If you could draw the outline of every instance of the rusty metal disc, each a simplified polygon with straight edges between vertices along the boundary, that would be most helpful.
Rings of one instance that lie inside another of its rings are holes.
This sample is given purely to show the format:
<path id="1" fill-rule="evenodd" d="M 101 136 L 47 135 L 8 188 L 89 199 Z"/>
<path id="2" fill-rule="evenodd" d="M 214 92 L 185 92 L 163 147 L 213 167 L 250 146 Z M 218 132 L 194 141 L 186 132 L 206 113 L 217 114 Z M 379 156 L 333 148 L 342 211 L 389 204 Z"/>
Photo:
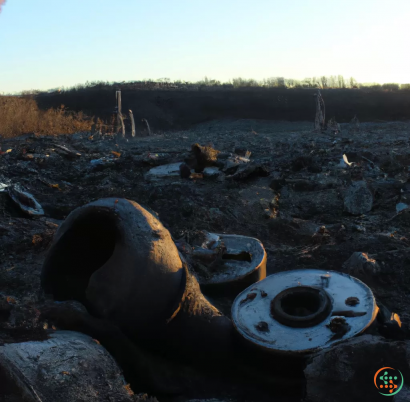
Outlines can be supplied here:
<path id="1" fill-rule="evenodd" d="M 242 337 L 255 345 L 274 352 L 290 354 L 298 354 L 310 353 L 330 346 L 334 343 L 348 339 L 360 333 L 370 326 L 377 314 L 377 307 L 371 289 L 359 280 L 346 274 L 332 271 L 325 271 L 312 269 L 283 272 L 269 276 L 265 279 L 249 287 L 237 296 L 232 306 L 232 319 L 236 329 Z"/>

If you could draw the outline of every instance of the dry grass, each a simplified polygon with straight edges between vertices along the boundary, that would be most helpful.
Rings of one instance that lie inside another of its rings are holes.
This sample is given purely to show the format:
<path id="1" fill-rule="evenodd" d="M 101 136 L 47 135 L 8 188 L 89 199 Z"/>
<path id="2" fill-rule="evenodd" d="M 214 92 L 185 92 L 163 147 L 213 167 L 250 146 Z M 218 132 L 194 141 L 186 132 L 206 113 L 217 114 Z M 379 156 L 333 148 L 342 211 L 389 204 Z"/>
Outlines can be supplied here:
<path id="1" fill-rule="evenodd" d="M 76 113 L 65 110 L 63 105 L 58 109 L 40 110 L 34 98 L 27 97 L 0 96 L 0 135 L 4 138 L 9 138 L 29 133 L 33 133 L 47 135 L 70 134 L 83 131 L 90 131 L 93 124 L 93 119 L 87 117 L 82 112 Z"/>

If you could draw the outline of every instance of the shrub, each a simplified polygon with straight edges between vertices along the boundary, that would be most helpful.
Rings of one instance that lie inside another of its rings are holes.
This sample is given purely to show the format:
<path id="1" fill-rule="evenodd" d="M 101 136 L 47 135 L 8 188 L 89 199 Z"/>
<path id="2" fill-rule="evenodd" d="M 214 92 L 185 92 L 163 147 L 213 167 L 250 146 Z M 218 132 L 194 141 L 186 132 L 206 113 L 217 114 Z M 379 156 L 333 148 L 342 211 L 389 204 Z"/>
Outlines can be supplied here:
<path id="1" fill-rule="evenodd" d="M 395 91 L 399 90 L 399 84 L 393 83 L 387 83 L 382 85 L 382 89 L 386 90 Z"/>
<path id="2" fill-rule="evenodd" d="M 35 100 L 30 97 L 0 96 L 0 135 L 6 138 L 13 137 L 28 133 L 34 133 L 51 135 L 62 134 L 71 134 L 82 131 L 90 131 L 93 123 L 92 119 L 86 117 L 82 112 L 76 113 L 65 110 L 63 104 L 57 109 L 40 110 Z"/>

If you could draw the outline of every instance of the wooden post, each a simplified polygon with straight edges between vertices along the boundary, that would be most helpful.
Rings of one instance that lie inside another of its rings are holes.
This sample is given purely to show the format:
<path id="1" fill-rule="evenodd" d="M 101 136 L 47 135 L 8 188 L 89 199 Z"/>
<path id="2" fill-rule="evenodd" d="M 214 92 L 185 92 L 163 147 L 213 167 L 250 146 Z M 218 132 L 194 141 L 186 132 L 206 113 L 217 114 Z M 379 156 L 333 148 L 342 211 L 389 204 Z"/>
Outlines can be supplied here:
<path id="1" fill-rule="evenodd" d="M 135 137 L 136 133 L 135 128 L 135 123 L 133 114 L 132 110 L 129 110 L 129 112 L 132 128 L 132 137 Z"/>
<path id="2" fill-rule="evenodd" d="M 122 130 L 122 138 L 126 137 L 125 136 L 125 128 L 122 114 L 121 109 L 121 90 L 117 91 L 116 90 L 117 109 L 117 134 L 119 131 L 121 127 Z"/>
<path id="3" fill-rule="evenodd" d="M 151 130 L 148 122 L 144 117 L 142 120 L 145 124 L 147 128 L 148 134 L 148 136 L 151 136 Z"/>
<path id="4" fill-rule="evenodd" d="M 316 106 L 315 127 L 315 131 L 321 131 L 325 129 L 325 106 L 324 101 L 321 95 L 319 89 L 316 95 L 315 93 L 316 99 Z"/>

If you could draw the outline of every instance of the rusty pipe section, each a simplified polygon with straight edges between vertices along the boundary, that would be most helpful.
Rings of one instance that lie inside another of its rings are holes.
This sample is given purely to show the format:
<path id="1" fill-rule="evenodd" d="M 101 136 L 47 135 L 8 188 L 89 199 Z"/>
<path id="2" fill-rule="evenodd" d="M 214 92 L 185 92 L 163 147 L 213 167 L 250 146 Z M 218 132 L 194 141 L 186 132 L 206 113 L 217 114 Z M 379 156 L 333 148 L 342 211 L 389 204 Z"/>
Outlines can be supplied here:
<path id="1" fill-rule="evenodd" d="M 189 354 L 203 353 L 224 356 L 231 351 L 231 337 L 234 330 L 231 320 L 221 313 L 203 296 L 196 278 L 189 273 L 186 263 L 178 251 L 168 231 L 154 215 L 134 201 L 123 199 L 108 198 L 96 201 L 74 210 L 59 228 L 44 263 L 41 280 L 44 291 L 58 301 L 77 300 L 84 304 L 91 314 L 111 321 L 117 325 L 128 335 L 157 349 Z"/>

